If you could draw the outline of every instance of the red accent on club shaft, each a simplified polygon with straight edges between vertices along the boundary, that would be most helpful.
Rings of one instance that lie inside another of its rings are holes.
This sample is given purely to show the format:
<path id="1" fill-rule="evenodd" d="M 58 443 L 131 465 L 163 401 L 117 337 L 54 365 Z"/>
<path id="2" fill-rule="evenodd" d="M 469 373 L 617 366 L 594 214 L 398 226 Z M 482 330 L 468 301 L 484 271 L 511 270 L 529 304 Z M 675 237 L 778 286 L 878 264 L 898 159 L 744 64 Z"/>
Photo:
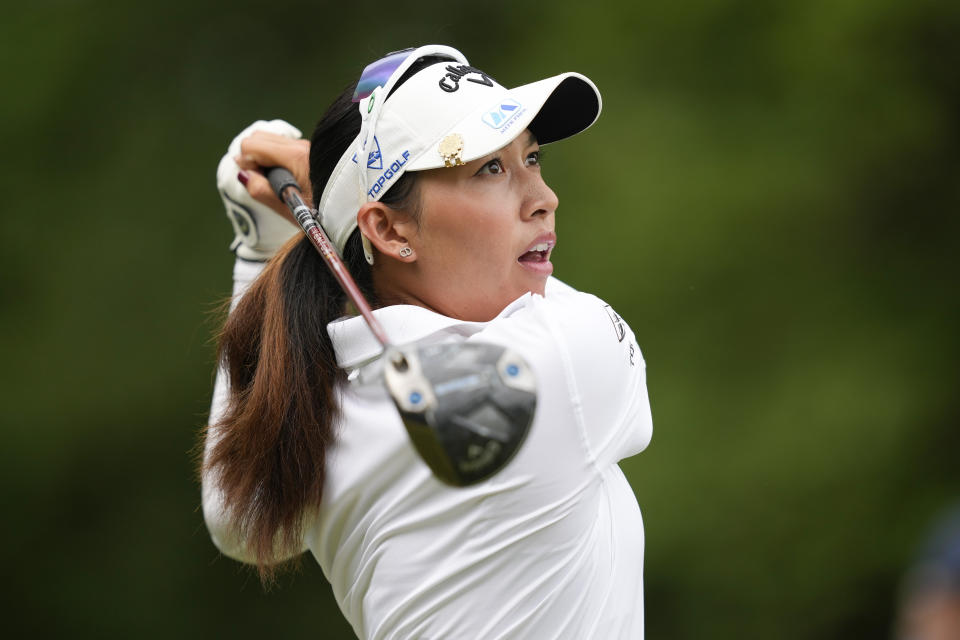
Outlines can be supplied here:
<path id="1" fill-rule="evenodd" d="M 309 210 L 303 201 L 296 187 L 290 185 L 283 188 L 281 197 L 294 214 L 301 228 L 324 259 L 327 265 L 352 303 L 360 312 L 374 336 L 385 349 L 392 346 L 382 326 L 375 317 L 370 306 L 320 225 L 310 216 L 309 220 L 304 221 L 301 216 L 296 213 L 301 208 Z"/>

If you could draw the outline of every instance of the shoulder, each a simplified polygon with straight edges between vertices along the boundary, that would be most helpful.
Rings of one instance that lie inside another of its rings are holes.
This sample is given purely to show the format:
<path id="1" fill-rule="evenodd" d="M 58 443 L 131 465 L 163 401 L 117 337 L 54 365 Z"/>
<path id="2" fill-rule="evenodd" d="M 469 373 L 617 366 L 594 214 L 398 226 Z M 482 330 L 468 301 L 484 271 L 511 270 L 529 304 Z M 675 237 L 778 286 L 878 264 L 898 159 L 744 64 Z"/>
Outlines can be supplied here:
<path id="1" fill-rule="evenodd" d="M 618 351 L 632 342 L 633 336 L 629 326 L 607 302 L 592 294 L 580 291 L 555 278 L 549 278 L 544 296 L 529 294 L 509 306 L 497 318 L 492 321 L 484 333 L 496 333 L 501 330 L 507 330 L 522 342 L 537 342 L 536 337 L 541 334 L 553 340 L 575 345 L 588 351 L 599 347 L 600 351 Z"/>
<path id="2" fill-rule="evenodd" d="M 570 416 L 580 431 L 593 459 L 603 463 L 615 462 L 644 448 L 649 440 L 652 426 L 646 389 L 645 363 L 633 332 L 624 319 L 604 300 L 556 281 L 548 285 L 544 296 L 531 295 L 518 301 L 474 337 L 478 340 L 499 343 L 514 350 L 529 362 L 537 378 L 539 406 L 551 407 L 551 416 Z"/>
<path id="3" fill-rule="evenodd" d="M 609 304 L 597 296 L 577 290 L 551 277 L 544 296 L 529 294 L 517 300 L 471 338 L 501 344 L 517 351 L 541 371 L 548 372 L 551 377 L 562 371 L 568 372 L 568 377 L 576 379 L 602 379 L 621 376 L 645 365 L 631 328 Z"/>

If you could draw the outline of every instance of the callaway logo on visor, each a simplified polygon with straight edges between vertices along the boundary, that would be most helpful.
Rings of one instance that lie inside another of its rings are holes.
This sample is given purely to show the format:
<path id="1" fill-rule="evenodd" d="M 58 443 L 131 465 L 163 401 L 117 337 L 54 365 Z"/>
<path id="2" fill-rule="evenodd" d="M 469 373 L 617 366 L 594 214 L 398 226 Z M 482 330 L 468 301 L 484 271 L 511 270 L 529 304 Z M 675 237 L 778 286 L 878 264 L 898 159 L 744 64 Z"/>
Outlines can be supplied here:
<path id="1" fill-rule="evenodd" d="M 459 88 L 459 83 L 461 79 L 470 74 L 480 75 L 480 79 L 470 78 L 466 78 L 467 81 L 483 85 L 488 87 L 492 87 L 493 83 L 490 77 L 480 70 L 468 65 L 448 65 L 446 68 L 447 73 L 443 76 L 439 82 L 440 88 L 449 93 L 456 92 Z"/>

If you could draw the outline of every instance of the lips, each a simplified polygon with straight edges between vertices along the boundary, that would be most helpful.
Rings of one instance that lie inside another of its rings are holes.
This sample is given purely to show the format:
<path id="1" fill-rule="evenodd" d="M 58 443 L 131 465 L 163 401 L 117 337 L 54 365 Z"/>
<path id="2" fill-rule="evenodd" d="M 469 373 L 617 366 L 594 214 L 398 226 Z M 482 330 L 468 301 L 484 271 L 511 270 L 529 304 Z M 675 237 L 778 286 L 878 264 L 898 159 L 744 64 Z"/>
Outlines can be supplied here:
<path id="1" fill-rule="evenodd" d="M 548 260 L 549 250 L 547 246 L 543 244 L 543 247 L 533 249 L 525 253 L 518 258 L 518 261 L 523 263 L 530 262 L 544 262 Z"/>
<path id="2" fill-rule="evenodd" d="M 550 274 L 553 268 L 549 260 L 550 255 L 556 243 L 556 235 L 551 232 L 539 235 L 518 258 L 518 262 L 523 266 L 536 272 Z"/>

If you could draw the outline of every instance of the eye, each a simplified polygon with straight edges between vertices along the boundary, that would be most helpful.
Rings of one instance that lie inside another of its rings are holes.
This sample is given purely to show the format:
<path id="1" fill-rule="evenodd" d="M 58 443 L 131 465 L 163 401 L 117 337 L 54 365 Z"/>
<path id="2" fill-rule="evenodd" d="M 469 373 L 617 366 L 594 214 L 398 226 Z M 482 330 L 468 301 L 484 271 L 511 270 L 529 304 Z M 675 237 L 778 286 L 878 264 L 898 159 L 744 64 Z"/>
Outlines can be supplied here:
<path id="1" fill-rule="evenodd" d="M 476 175 L 498 175 L 505 172 L 502 162 L 499 158 L 495 158 L 481 167 L 478 171 Z"/>
<path id="2" fill-rule="evenodd" d="M 527 166 L 537 166 L 541 164 L 542 153 L 539 149 L 532 152 L 527 156 L 526 161 Z"/>

